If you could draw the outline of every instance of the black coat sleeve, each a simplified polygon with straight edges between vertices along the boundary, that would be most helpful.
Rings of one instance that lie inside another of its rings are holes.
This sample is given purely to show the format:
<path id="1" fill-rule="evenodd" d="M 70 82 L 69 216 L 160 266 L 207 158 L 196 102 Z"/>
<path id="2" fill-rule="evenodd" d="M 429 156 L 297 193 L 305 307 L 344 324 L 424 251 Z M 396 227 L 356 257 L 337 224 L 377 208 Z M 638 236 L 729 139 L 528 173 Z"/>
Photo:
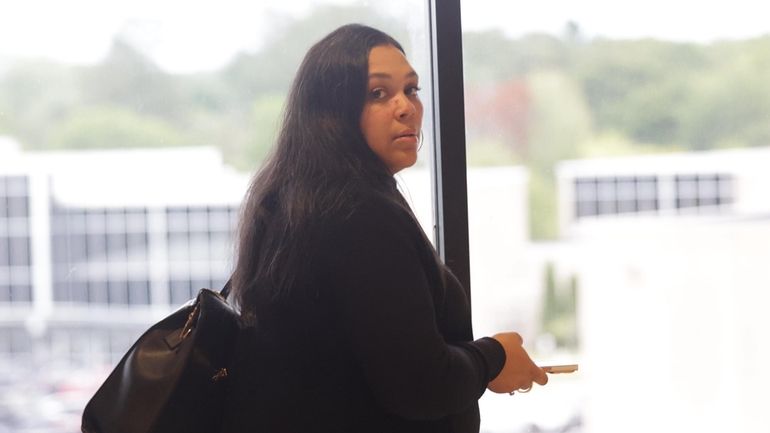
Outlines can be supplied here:
<path id="1" fill-rule="evenodd" d="M 428 248 L 419 233 L 420 229 L 404 210 L 389 204 L 370 201 L 361 206 L 329 233 L 326 259 L 334 302 L 338 309 L 338 318 L 374 397 L 385 410 L 408 419 L 420 420 L 437 419 L 463 410 L 480 398 L 489 383 L 501 370 L 505 357 L 502 345 L 490 338 L 464 342 L 446 342 L 437 325 L 433 294 L 421 255 L 421 248 Z"/>

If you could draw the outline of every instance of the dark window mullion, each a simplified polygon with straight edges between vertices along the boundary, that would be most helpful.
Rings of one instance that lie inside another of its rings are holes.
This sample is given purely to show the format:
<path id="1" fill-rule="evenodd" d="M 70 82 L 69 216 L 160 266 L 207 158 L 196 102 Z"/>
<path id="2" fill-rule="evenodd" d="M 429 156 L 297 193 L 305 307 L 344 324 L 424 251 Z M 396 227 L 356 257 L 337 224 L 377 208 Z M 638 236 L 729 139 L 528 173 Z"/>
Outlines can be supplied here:
<path id="1" fill-rule="evenodd" d="M 429 0 L 432 68 L 431 76 L 434 92 L 433 97 L 434 155 L 435 227 L 435 241 L 440 256 L 458 278 L 470 295 L 470 276 L 466 162 L 461 16 L 459 0 Z"/>

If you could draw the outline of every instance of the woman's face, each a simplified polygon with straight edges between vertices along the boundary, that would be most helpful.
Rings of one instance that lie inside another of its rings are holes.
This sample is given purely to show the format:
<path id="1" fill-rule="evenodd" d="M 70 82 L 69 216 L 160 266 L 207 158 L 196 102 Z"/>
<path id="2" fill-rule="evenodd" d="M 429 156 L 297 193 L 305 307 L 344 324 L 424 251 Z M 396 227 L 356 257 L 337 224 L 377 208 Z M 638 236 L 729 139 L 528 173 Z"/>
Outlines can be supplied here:
<path id="1" fill-rule="evenodd" d="M 369 72 L 367 97 L 360 119 L 360 127 L 369 147 L 385 164 L 393 174 L 414 164 L 417 158 L 417 152 L 423 112 L 423 106 L 418 96 L 419 84 L 418 76 L 410 65 L 401 51 L 391 45 L 376 46 L 370 51 L 368 65 Z"/>

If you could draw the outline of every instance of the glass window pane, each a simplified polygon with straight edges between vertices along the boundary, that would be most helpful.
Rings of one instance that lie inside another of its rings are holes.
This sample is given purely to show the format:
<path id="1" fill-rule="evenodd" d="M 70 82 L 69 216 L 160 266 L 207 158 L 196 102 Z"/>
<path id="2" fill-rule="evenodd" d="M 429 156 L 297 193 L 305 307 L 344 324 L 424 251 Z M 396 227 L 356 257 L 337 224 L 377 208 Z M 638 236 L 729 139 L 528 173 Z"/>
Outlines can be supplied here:
<path id="1" fill-rule="evenodd" d="M 29 230 L 29 218 L 25 217 L 18 217 L 7 220 L 7 231 L 8 235 L 12 235 L 22 237 L 26 237 L 30 235 Z"/>
<path id="2" fill-rule="evenodd" d="M 143 210 L 128 210 L 126 213 L 126 229 L 128 232 L 137 233 L 145 232 L 147 229 L 146 225 L 147 219 L 147 213 Z"/>
<path id="3" fill-rule="evenodd" d="M 167 227 L 170 232 L 184 232 L 188 230 L 188 212 L 185 210 L 175 209 L 173 210 L 169 209 L 167 215 Z"/>
<path id="4" fill-rule="evenodd" d="M 11 267 L 8 280 L 11 285 L 16 285 L 20 286 L 23 285 L 27 286 L 27 285 L 31 284 L 30 271 L 29 267 L 25 266 Z"/>
<path id="5" fill-rule="evenodd" d="M 145 260 L 148 256 L 148 238 L 146 233 L 138 232 L 140 233 L 131 233 L 127 235 L 127 243 L 128 259 L 131 261 L 140 261 Z"/>
<path id="6" fill-rule="evenodd" d="M 189 280 L 170 280 L 170 301 L 172 305 L 180 305 L 192 298 L 192 293 L 191 284 Z"/>
<path id="7" fill-rule="evenodd" d="M 28 197 L 10 197 L 6 199 L 7 205 L 7 216 L 10 218 L 14 217 L 18 217 L 22 218 L 28 215 Z"/>
<path id="8" fill-rule="evenodd" d="M 190 259 L 194 261 L 201 260 L 207 260 L 209 257 L 209 239 L 206 233 L 195 233 L 190 236 L 189 250 L 190 252 Z"/>
<path id="9" fill-rule="evenodd" d="M 76 302 L 85 303 L 89 302 L 89 289 L 88 284 L 84 281 L 77 279 L 73 278 L 70 282 L 71 298 L 72 302 Z"/>
<path id="10" fill-rule="evenodd" d="M 0 267 L 6 266 L 9 264 L 10 252 L 10 245 L 9 238 L 0 235 Z"/>
<path id="11" fill-rule="evenodd" d="M 188 215 L 189 229 L 191 232 L 193 231 L 197 232 L 206 231 L 208 227 L 208 213 L 206 209 L 202 209 L 192 209 Z"/>
<path id="12" fill-rule="evenodd" d="M 145 280 L 133 280 L 129 282 L 129 303 L 133 305 L 145 305 L 149 304 L 150 300 L 150 293 L 149 282 Z"/>
<path id="13" fill-rule="evenodd" d="M 556 376 L 519 410 L 489 392 L 482 397 L 482 432 L 571 431 L 598 433 L 625 431 L 688 430 L 713 433 L 732 427 L 760 432 L 770 426 L 753 401 L 762 399 L 770 378 L 730 373 L 770 362 L 770 353 L 756 350 L 759 338 L 750 330 L 770 327 L 757 304 L 770 305 L 770 274 L 766 270 L 770 204 L 766 194 L 770 161 L 769 21 L 750 18 L 764 11 L 756 2 L 583 2 L 555 1 L 527 4 L 497 0 L 462 1 L 472 290 L 476 337 L 510 329 L 522 333 L 525 347 L 539 364 L 580 362 L 578 374 Z M 524 188 L 510 188 L 494 197 L 481 188 L 477 172 L 491 173 L 503 166 L 526 172 Z M 663 377 L 670 378 L 653 390 L 646 388 Z M 712 410 L 716 407 L 757 408 L 745 410 Z M 712 359 L 714 349 L 731 355 Z M 490 213 L 503 215 L 498 221 L 489 221 Z M 706 383 L 703 376 L 723 378 Z"/>
<path id="14" fill-rule="evenodd" d="M 67 239 L 66 235 L 56 234 L 51 237 L 52 258 L 53 264 L 67 263 L 69 259 L 68 247 L 67 243 Z M 0 251 L 0 257 L 2 254 Z M 0 245 L 0 249 L 2 248 Z M 2 263 L 1 259 L 0 263 Z"/>
<path id="15" fill-rule="evenodd" d="M 240 204 L 249 179 L 270 149 L 292 77 L 309 46 L 339 25 L 356 22 L 373 25 L 392 34 L 402 43 L 421 81 L 420 95 L 425 105 L 424 141 L 417 166 L 404 172 L 397 180 L 430 237 L 434 230 L 429 168 L 432 133 L 431 49 L 428 1 L 302 0 L 215 3 L 210 1 L 185 6 L 185 13 L 167 13 L 139 2 L 123 2 L 103 8 L 64 7 L 50 0 L 33 3 L 18 2 L 0 14 L 0 114 L 0 131 L 19 144 L 20 156 L 36 162 L 34 183 L 13 164 L 13 173 L 0 172 L 0 215 L 19 215 L 18 221 L 0 222 L 0 234 L 15 226 L 13 248 L 5 248 L 7 260 L 28 270 L 30 243 L 19 240 L 46 220 L 46 215 L 27 223 L 31 203 L 51 202 L 52 312 L 49 317 L 68 323 L 78 323 L 79 330 L 56 330 L 58 323 L 45 322 L 43 339 L 50 342 L 50 350 L 35 350 L 37 364 L 49 365 L 47 358 L 83 366 L 99 364 L 99 374 L 109 369 L 105 362 L 115 362 L 145 325 L 126 331 L 126 318 L 108 312 L 112 304 L 131 304 L 132 321 L 173 306 L 187 301 L 199 287 L 224 284 L 232 269 L 233 242 Z M 58 419 L 39 423 L 38 429 L 56 431 L 76 428 L 78 424 Z M 94 323 L 63 315 L 86 308 L 104 323 Z M 39 26 L 40 10 L 48 10 L 58 24 Z M 11 298 L 11 284 L 1 292 Z M 25 280 L 46 281 L 27 274 Z M 0 269 L 5 260 L 0 248 Z M 162 299 L 164 306 L 150 305 Z M 0 153 L 6 150 L 3 136 Z"/>
<path id="16" fill-rule="evenodd" d="M 114 233 L 120 233 L 126 231 L 126 220 L 125 211 L 121 209 L 117 210 L 111 210 L 107 212 L 106 217 L 106 228 L 107 232 Z"/>
<path id="17" fill-rule="evenodd" d="M 190 255 L 189 235 L 185 233 L 170 233 L 168 235 L 168 255 L 171 260 L 188 260 Z"/>
<path id="18" fill-rule="evenodd" d="M 212 233 L 210 240 L 210 257 L 213 259 L 221 259 L 227 257 L 231 254 L 232 250 L 232 244 L 231 237 L 226 233 Z"/>
<path id="19" fill-rule="evenodd" d="M 25 237 L 10 237 L 8 241 L 10 252 L 10 257 L 9 264 L 12 266 L 28 266 L 31 260 L 29 248 L 29 238 Z"/>
<path id="20" fill-rule="evenodd" d="M 125 233 L 111 233 L 107 235 L 107 253 L 109 260 L 114 261 L 125 261 L 127 250 L 127 241 Z"/>
<path id="21" fill-rule="evenodd" d="M 597 199 L 597 184 L 595 180 L 578 179 L 576 182 L 576 196 L 578 201 L 593 201 Z"/>
<path id="22" fill-rule="evenodd" d="M 230 223 L 227 209 L 216 208 L 211 210 L 209 214 L 209 218 L 208 229 L 212 231 L 222 231 L 227 232 L 230 228 Z"/>
<path id="23" fill-rule="evenodd" d="M 108 284 L 109 298 L 109 303 L 119 305 L 128 305 L 128 283 L 124 280 L 110 280 Z"/>
<path id="24" fill-rule="evenodd" d="M 55 278 L 53 285 L 53 297 L 54 301 L 61 302 L 70 302 L 72 298 L 69 283 L 65 280 L 61 278 Z"/>
<path id="25" fill-rule="evenodd" d="M 20 303 L 28 303 L 32 300 L 31 286 L 28 284 L 21 285 L 11 285 L 11 302 Z"/>
<path id="26" fill-rule="evenodd" d="M 87 236 L 84 234 L 74 234 L 69 237 L 68 242 L 68 247 L 69 259 L 70 263 L 78 263 L 86 260 L 90 245 L 88 245 Z"/>
<path id="27" fill-rule="evenodd" d="M 649 199 L 657 197 L 657 183 L 655 179 L 643 178 L 637 179 L 637 194 L 640 199 Z"/>
<path id="28" fill-rule="evenodd" d="M 18 176 L 13 176 L 11 177 L 7 177 L 5 182 L 6 188 L 5 193 L 7 197 L 28 197 L 28 180 L 26 177 Z"/>
<path id="29" fill-rule="evenodd" d="M 108 292 L 108 286 L 106 281 L 100 280 L 93 280 L 87 282 L 88 297 L 88 302 L 94 304 L 107 304 L 109 299 Z"/>
<path id="30" fill-rule="evenodd" d="M 87 256 L 90 261 L 100 262 L 106 259 L 107 246 L 106 237 L 103 233 L 96 232 L 98 233 L 87 235 L 86 239 L 87 243 L 86 247 L 87 249 Z"/>
<path id="31" fill-rule="evenodd" d="M 86 229 L 87 225 L 85 212 L 77 210 L 71 210 L 67 216 L 68 220 L 68 228 L 71 233 L 86 233 Z"/>
<path id="32" fill-rule="evenodd" d="M 91 233 L 104 233 L 106 230 L 106 225 L 105 214 L 103 210 L 91 210 L 85 212 L 86 222 L 86 228 L 83 228 Z"/>

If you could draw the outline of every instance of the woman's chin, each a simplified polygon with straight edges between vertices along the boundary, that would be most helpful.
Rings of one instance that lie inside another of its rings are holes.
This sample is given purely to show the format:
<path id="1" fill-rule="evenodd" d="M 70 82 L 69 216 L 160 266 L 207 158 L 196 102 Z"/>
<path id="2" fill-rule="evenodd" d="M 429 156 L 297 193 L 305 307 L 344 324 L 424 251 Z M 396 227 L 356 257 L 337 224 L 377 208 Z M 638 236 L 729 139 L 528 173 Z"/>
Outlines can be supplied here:
<path id="1" fill-rule="evenodd" d="M 392 173 L 395 174 L 402 170 L 410 167 L 416 164 L 417 158 L 417 154 L 416 149 L 413 154 L 405 155 L 397 161 L 395 161 L 389 165 L 389 167 Z"/>

